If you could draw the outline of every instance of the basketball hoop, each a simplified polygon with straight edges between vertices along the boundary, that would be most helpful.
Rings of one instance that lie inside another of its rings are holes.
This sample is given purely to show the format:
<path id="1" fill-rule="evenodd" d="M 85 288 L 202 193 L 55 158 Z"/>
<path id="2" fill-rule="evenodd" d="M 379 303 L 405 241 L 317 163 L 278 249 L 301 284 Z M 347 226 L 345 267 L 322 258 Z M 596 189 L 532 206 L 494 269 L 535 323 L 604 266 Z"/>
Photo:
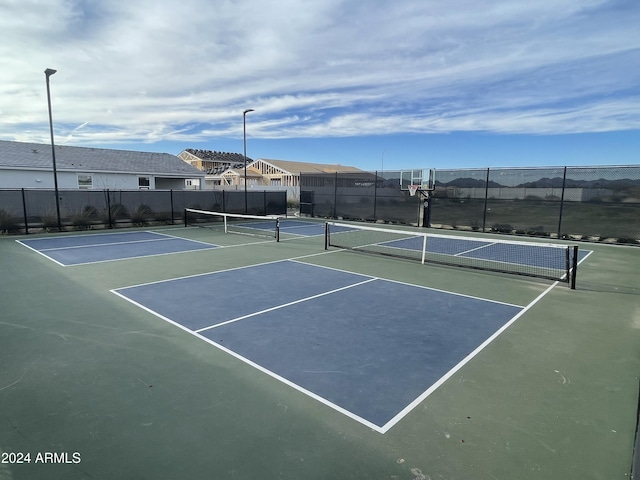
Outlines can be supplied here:
<path id="1" fill-rule="evenodd" d="M 415 196 L 419 188 L 419 185 L 415 185 L 412 184 L 408 185 L 408 190 L 411 197 Z"/>

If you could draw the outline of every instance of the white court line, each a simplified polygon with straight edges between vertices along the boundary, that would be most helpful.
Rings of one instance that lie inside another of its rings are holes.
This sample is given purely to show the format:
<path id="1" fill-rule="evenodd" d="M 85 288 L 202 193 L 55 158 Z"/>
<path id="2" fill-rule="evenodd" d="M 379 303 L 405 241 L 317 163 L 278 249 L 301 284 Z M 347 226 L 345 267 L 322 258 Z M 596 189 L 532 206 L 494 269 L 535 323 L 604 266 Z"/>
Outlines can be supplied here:
<path id="1" fill-rule="evenodd" d="M 489 243 L 486 245 L 484 245 L 454 254 L 452 255 L 455 256 L 459 256 L 463 255 L 479 250 L 490 247 L 490 246 L 497 245 L 497 243 L 493 242 L 494 243 Z M 508 262 L 500 261 L 503 263 L 514 264 L 514 262 Z M 519 266 L 519 263 L 515 263 L 518 264 Z"/>
<path id="2" fill-rule="evenodd" d="M 212 329 L 248 318 L 272 311 L 284 308 L 289 306 L 308 301 L 355 287 L 377 280 L 376 278 L 369 278 L 369 279 L 350 285 L 311 296 L 283 304 L 239 317 L 224 322 L 199 329 L 195 331 L 198 333 Z"/>
<path id="3" fill-rule="evenodd" d="M 58 251 L 79 249 L 96 247 L 113 246 L 142 243 L 148 243 L 166 241 L 174 239 L 170 237 L 168 238 L 149 239 L 143 240 L 137 240 L 117 242 L 104 243 L 100 243 L 84 245 L 80 245 L 61 247 L 49 248 L 45 248 L 40 250 L 41 252 Z"/>
<path id="4" fill-rule="evenodd" d="M 374 276 L 366 274 L 339 269 L 340 268 L 326 266 L 309 263 L 299 260 L 301 258 L 306 258 L 304 257 L 299 257 L 294 259 L 290 259 L 290 261 L 327 269 L 333 270 L 344 273 L 355 274 L 373 278 L 373 279 L 391 282 L 404 285 L 451 295 L 498 304 L 520 308 L 525 308 L 524 306 L 475 296 L 445 290 L 396 280 L 383 277 Z"/>
<path id="5" fill-rule="evenodd" d="M 69 265 L 60 262 L 36 249 L 24 243 L 20 240 L 16 240 L 16 242 L 27 248 L 40 255 L 41 255 L 49 260 L 50 260 L 62 267 L 66 267 Z"/>
<path id="6" fill-rule="evenodd" d="M 287 261 L 287 259 L 283 260 L 277 260 L 254 264 L 236 267 L 232 267 L 225 269 L 215 271 L 211 271 L 202 273 L 189 275 L 167 279 L 126 286 L 117 288 L 117 290 L 122 290 L 161 283 L 176 281 L 186 279 L 193 278 L 231 271 L 240 270 L 248 268 L 282 262 Z"/>
<path id="7" fill-rule="evenodd" d="M 130 257 L 121 257 L 101 260 L 97 260 L 89 262 L 74 263 L 62 265 L 65 266 L 81 266 L 97 264 L 127 260 L 133 260 L 143 258 L 149 258 L 168 255 L 184 254 L 196 252 L 200 252 L 210 250 L 222 248 L 222 247 L 212 244 L 207 244 L 211 247 L 191 250 L 183 250 L 171 252 L 149 254 L 143 255 L 138 255 Z M 53 258 L 47 257 L 54 261 L 56 261 Z"/>
<path id="8" fill-rule="evenodd" d="M 556 281 L 512 318 L 468 355 L 424 392 L 395 416 L 388 422 L 380 428 L 381 433 L 385 433 L 401 420 L 417 406 L 442 385 L 465 365 L 477 355 L 532 307 L 551 291 L 555 287 L 560 283 Z"/>

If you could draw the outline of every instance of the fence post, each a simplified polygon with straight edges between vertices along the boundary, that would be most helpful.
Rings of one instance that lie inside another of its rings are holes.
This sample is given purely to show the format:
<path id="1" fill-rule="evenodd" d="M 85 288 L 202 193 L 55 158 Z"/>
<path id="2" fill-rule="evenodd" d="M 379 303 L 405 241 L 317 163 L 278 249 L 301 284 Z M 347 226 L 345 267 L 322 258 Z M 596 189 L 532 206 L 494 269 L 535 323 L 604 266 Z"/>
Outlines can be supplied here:
<path id="1" fill-rule="evenodd" d="M 106 189 L 107 211 L 107 218 L 109 230 L 113 228 L 112 213 L 111 205 L 110 200 L 110 194 L 109 189 Z"/>
<path id="2" fill-rule="evenodd" d="M 334 199 L 333 218 L 337 218 L 337 200 L 338 180 L 338 172 L 335 172 L 334 194 Z"/>
<path id="3" fill-rule="evenodd" d="M 377 219 L 377 196 L 378 178 L 378 174 L 377 169 L 374 174 L 374 194 L 373 215 L 373 220 L 376 221 Z"/>
<path id="4" fill-rule="evenodd" d="M 28 226 L 27 211 L 25 193 L 25 189 L 23 188 L 21 189 L 22 193 L 23 212 L 25 228 L 25 234 L 29 234 Z"/>
<path id="5" fill-rule="evenodd" d="M 561 193 L 560 206 L 557 235 L 559 239 L 560 237 L 561 239 L 561 229 L 563 212 L 564 198 L 565 188 L 566 184 L 567 168 L 566 166 L 564 167 L 562 187 Z"/>
<path id="6" fill-rule="evenodd" d="M 173 193 L 173 189 L 170 189 L 170 199 L 171 223 L 173 226 L 174 222 L 174 212 Z"/>
<path id="7" fill-rule="evenodd" d="M 484 233 L 486 230 L 486 219 L 488 203 L 488 190 L 490 173 L 490 169 L 488 167 L 487 170 L 485 185 L 485 193 L 484 204 L 483 215 L 482 232 Z"/>

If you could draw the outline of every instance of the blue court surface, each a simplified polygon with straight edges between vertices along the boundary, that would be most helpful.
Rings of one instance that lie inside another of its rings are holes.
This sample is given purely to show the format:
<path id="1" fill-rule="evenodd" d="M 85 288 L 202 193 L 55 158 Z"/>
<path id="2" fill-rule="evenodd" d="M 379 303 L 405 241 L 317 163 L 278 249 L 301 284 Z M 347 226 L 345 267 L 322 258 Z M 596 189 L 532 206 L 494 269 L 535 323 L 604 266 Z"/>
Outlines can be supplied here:
<path id="1" fill-rule="evenodd" d="M 281 261 L 117 289 L 113 292 L 136 305 L 212 344 L 275 378 L 381 433 L 386 432 L 520 315 L 525 307 L 486 300 L 289 260 Z"/>
<path id="2" fill-rule="evenodd" d="M 183 252 L 216 248 L 216 245 L 190 240 L 150 231 L 140 231 L 136 232 L 125 232 L 83 235 L 37 238 L 17 241 L 22 244 L 63 266 L 76 265 L 140 257 Z"/>

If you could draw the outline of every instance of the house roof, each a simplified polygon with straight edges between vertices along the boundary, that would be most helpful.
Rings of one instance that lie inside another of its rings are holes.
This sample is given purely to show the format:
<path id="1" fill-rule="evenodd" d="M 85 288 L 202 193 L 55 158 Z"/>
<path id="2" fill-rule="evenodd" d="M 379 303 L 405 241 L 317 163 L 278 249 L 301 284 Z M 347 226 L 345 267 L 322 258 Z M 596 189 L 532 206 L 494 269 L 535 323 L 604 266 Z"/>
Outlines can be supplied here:
<path id="1" fill-rule="evenodd" d="M 173 155 L 165 153 L 145 152 L 55 145 L 56 166 L 57 170 L 68 171 L 95 172 L 142 173 L 147 174 L 184 177 L 188 178 L 203 177 L 204 173 Z M 51 146 L 47 144 L 26 143 L 0 140 L 0 168 L 25 169 L 43 169 L 50 170 L 52 166 L 52 155 Z"/>
<path id="2" fill-rule="evenodd" d="M 267 163 L 282 170 L 293 174 L 318 172 L 316 173 L 354 172 L 361 172 L 363 171 L 355 167 L 339 165 L 340 164 L 325 164 L 305 162 L 290 161 L 259 158 L 256 162 L 262 161 Z"/>
<path id="3" fill-rule="evenodd" d="M 239 153 L 223 152 L 198 149 L 191 149 L 189 148 L 183 151 L 196 157 L 201 160 L 233 164 L 234 163 L 240 163 L 244 164 L 245 159 L 243 154 Z M 254 161 L 251 158 L 247 157 L 248 162 Z"/>
<path id="4" fill-rule="evenodd" d="M 233 175 L 241 177 L 245 176 L 244 175 L 244 169 L 230 168 L 218 175 L 212 175 L 219 177 L 226 175 Z M 246 173 L 248 178 L 249 177 L 259 178 L 263 176 L 259 172 L 252 168 L 248 167 Z"/>

